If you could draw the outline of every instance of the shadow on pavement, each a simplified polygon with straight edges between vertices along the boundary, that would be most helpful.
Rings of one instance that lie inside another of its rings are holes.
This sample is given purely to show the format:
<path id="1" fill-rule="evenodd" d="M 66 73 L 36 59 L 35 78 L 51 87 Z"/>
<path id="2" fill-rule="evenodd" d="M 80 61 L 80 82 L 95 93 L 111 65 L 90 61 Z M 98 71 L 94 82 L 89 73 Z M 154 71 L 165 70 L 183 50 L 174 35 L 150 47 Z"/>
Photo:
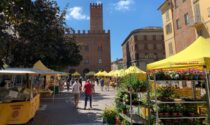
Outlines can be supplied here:
<path id="1" fill-rule="evenodd" d="M 73 97 L 71 93 L 60 93 L 62 94 L 55 95 L 54 103 L 52 102 L 52 98 L 50 97 L 42 99 L 41 100 L 41 107 L 45 106 L 47 108 L 38 111 L 36 115 L 33 120 L 32 120 L 27 124 L 25 125 L 63 125 L 82 124 L 92 124 L 90 123 L 98 124 L 102 124 L 101 121 L 101 115 L 97 113 L 89 112 L 83 112 L 81 113 L 77 111 L 80 110 L 85 110 L 83 109 L 78 109 L 74 108 L 73 99 Z M 94 98 L 94 101 L 104 99 L 102 95 L 98 93 L 97 92 L 95 96 L 98 98 Z M 101 109 L 100 109 L 94 108 L 90 110 L 101 111 Z"/>

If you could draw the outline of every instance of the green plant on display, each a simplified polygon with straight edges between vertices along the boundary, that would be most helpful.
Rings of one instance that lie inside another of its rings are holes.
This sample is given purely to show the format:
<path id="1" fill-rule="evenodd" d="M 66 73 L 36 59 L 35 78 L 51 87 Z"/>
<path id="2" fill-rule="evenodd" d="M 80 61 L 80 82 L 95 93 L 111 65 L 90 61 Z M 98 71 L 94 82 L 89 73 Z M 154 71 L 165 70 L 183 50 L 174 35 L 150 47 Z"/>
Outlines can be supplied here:
<path id="1" fill-rule="evenodd" d="M 126 120 L 124 118 L 121 124 L 124 125 L 130 125 L 130 123 Z"/>
<path id="2" fill-rule="evenodd" d="M 127 103 L 125 104 L 130 104 L 130 95 L 131 94 L 127 93 L 125 94 L 124 94 L 123 98 L 123 102 Z M 132 103 L 135 102 L 135 103 L 138 102 L 138 95 L 134 93 L 132 93 Z"/>
<path id="3" fill-rule="evenodd" d="M 159 107 L 158 112 L 161 114 L 158 114 L 164 116 L 162 115 L 166 116 L 169 116 L 170 112 L 173 111 L 173 107 L 172 107 L 168 104 L 160 104 Z"/>
<path id="4" fill-rule="evenodd" d="M 117 104 L 116 102 L 116 108 L 117 112 L 121 112 L 120 113 L 124 111 L 125 109 L 126 111 L 126 106 L 124 104 L 120 103 Z"/>
<path id="5" fill-rule="evenodd" d="M 160 71 L 155 74 L 156 80 L 161 80 L 165 79 L 165 73 L 162 71 Z"/>
<path id="6" fill-rule="evenodd" d="M 122 102 L 123 100 L 124 93 L 125 94 L 127 93 L 125 92 L 120 89 L 119 89 L 116 94 L 116 99 L 117 99 Z"/>
<path id="7" fill-rule="evenodd" d="M 126 89 L 129 87 L 135 86 L 138 80 L 136 75 L 134 74 L 129 74 L 131 75 L 126 75 L 125 77 L 120 80 L 121 86 L 121 88 Z"/>
<path id="8" fill-rule="evenodd" d="M 115 124 L 115 118 L 117 114 L 115 108 L 111 107 L 109 107 L 105 108 L 105 109 L 102 116 L 103 116 L 104 121 L 105 121 L 109 124 Z"/>
<path id="9" fill-rule="evenodd" d="M 171 79 L 176 80 L 178 80 L 180 76 L 177 72 L 172 71 L 172 72 L 169 73 L 169 74 L 171 78 Z"/>
<path id="10" fill-rule="evenodd" d="M 183 112 L 184 111 L 184 107 L 180 104 L 177 104 L 175 107 L 177 112 Z"/>
<path id="11" fill-rule="evenodd" d="M 175 91 L 173 87 L 160 87 L 157 89 L 157 93 L 158 99 L 162 100 L 166 100 L 170 99 L 171 101 L 171 97 L 174 97 L 175 95 Z"/>
<path id="12" fill-rule="evenodd" d="M 186 110 L 188 113 L 196 113 L 196 107 L 194 106 L 190 106 L 192 107 L 187 107 Z"/>

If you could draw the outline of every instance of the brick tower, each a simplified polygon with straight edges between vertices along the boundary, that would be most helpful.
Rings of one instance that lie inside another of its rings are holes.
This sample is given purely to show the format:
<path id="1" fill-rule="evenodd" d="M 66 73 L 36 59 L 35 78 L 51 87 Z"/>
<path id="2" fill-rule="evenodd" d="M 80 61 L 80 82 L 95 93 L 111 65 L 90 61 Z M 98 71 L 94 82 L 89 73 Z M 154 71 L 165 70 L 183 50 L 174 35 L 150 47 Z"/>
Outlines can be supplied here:
<path id="1" fill-rule="evenodd" d="M 90 3 L 90 31 L 93 32 L 99 32 L 103 31 L 103 5 L 101 4 Z"/>
<path id="2" fill-rule="evenodd" d="M 98 72 L 96 71 L 103 70 L 110 71 L 111 67 L 111 63 L 110 44 L 110 30 L 106 31 L 103 28 L 103 5 L 101 4 L 91 3 L 90 6 L 90 30 L 87 31 L 83 30 L 73 31 L 73 34 L 69 34 L 74 36 L 76 41 L 80 46 L 80 53 L 83 57 L 83 59 L 78 67 L 69 67 L 68 71 L 77 71 L 84 75 L 85 73 L 89 71 L 93 71 Z"/>

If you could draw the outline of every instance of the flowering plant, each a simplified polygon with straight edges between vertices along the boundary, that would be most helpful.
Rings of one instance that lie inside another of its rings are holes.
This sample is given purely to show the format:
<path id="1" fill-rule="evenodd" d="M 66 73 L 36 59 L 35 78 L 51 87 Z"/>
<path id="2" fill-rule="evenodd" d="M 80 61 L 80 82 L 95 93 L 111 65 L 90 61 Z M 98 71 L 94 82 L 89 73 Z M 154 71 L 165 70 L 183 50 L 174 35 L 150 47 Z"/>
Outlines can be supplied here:
<path id="1" fill-rule="evenodd" d="M 156 78 L 156 80 L 205 80 L 205 73 L 202 71 L 195 69 L 188 69 L 190 70 L 185 70 L 169 71 L 161 71 L 163 70 L 154 72 L 152 73 L 155 74 Z M 151 73 L 150 76 L 153 76 Z"/>

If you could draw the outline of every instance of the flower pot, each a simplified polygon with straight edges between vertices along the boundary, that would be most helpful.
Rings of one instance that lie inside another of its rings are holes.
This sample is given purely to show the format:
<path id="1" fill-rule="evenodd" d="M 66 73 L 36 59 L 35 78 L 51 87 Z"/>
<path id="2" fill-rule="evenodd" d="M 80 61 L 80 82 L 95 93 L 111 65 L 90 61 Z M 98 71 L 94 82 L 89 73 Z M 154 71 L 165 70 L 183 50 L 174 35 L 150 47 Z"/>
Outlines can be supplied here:
<path id="1" fill-rule="evenodd" d="M 198 80 L 199 78 L 199 76 L 198 75 L 194 75 L 193 78 L 193 80 Z"/>
<path id="2" fill-rule="evenodd" d="M 182 114 L 184 113 L 180 112 L 176 115 L 180 117 L 184 115 Z"/>
<path id="3" fill-rule="evenodd" d="M 140 88 L 140 91 L 138 92 L 146 92 L 147 90 L 146 86 L 145 88 Z"/>
<path id="4" fill-rule="evenodd" d="M 127 109 L 125 108 L 122 110 L 123 114 L 127 114 Z"/>
<path id="5" fill-rule="evenodd" d="M 166 113 L 165 111 L 164 116 L 168 117 L 170 115 L 167 111 Z"/>
<path id="6" fill-rule="evenodd" d="M 172 112 L 172 116 L 175 117 L 179 116 L 178 115 L 178 113 L 176 112 Z"/>
<path id="7" fill-rule="evenodd" d="M 187 75 L 185 75 L 184 78 L 184 80 L 189 80 L 189 76 Z"/>
<path id="8" fill-rule="evenodd" d="M 159 112 L 158 115 L 161 117 L 165 116 L 163 112 Z"/>
<path id="9" fill-rule="evenodd" d="M 199 80 L 205 80 L 205 76 L 203 75 L 199 75 Z"/>
<path id="10" fill-rule="evenodd" d="M 194 112 L 190 112 L 189 115 L 190 116 L 192 117 L 196 115 L 195 114 Z"/>

